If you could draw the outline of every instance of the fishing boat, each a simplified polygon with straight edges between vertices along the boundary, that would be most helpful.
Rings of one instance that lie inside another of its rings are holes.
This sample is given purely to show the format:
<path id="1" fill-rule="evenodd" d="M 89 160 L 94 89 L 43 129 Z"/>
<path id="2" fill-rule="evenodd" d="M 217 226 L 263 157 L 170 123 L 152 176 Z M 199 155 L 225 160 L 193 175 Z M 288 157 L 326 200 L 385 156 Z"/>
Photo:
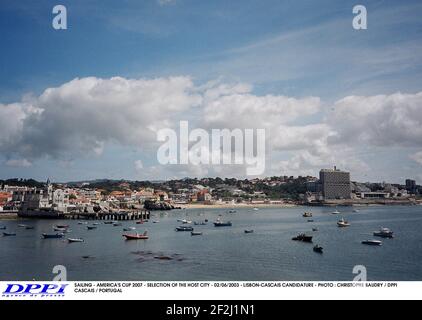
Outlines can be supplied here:
<path id="1" fill-rule="evenodd" d="M 249 233 L 253 233 L 255 231 L 251 229 L 246 229 L 248 230 L 244 230 L 244 233 L 249 234 Z"/>
<path id="2" fill-rule="evenodd" d="M 149 238 L 147 234 L 147 231 L 146 231 L 141 235 L 137 233 L 135 234 L 123 234 L 123 237 L 125 237 L 127 241 L 128 240 L 145 240 Z"/>
<path id="3" fill-rule="evenodd" d="M 374 246 L 381 246 L 382 244 L 382 242 L 377 240 L 366 240 L 362 241 L 362 244 Z"/>
<path id="4" fill-rule="evenodd" d="M 69 238 L 67 239 L 69 243 L 82 242 L 84 242 L 84 239 L 80 238 Z"/>
<path id="5" fill-rule="evenodd" d="M 126 227 L 128 228 L 123 228 L 123 231 L 132 231 L 137 229 L 134 227 Z"/>
<path id="6" fill-rule="evenodd" d="M 310 212 L 304 212 L 302 216 L 305 217 L 311 217 L 314 215 Z"/>
<path id="7" fill-rule="evenodd" d="M 223 221 L 218 221 L 220 220 L 214 222 L 214 224 L 215 227 L 230 227 L 232 226 L 232 222 L 230 221 L 225 222 Z"/>
<path id="8" fill-rule="evenodd" d="M 312 242 L 312 240 L 313 236 L 305 235 L 307 234 L 302 233 L 297 236 L 292 238 L 292 240 L 297 241 L 308 242 Z"/>
<path id="9" fill-rule="evenodd" d="M 203 234 L 204 233 L 200 232 L 191 231 L 191 236 L 198 236 Z"/>
<path id="10" fill-rule="evenodd" d="M 9 236 L 16 236 L 16 233 L 11 233 L 3 232 L 3 236 L 6 236 L 4 237 Z"/>
<path id="11" fill-rule="evenodd" d="M 323 251 L 323 247 L 319 246 L 320 245 L 316 245 L 313 247 L 313 251 L 319 253 L 321 253 L 322 255 Z"/>
<path id="12" fill-rule="evenodd" d="M 385 238 L 392 238 L 394 237 L 394 233 L 390 229 L 381 227 L 379 231 L 376 231 L 372 234 L 375 236 Z"/>
<path id="13" fill-rule="evenodd" d="M 176 227 L 175 230 L 178 231 L 194 231 L 194 228 L 190 226 L 178 226 L 180 227 Z"/>
<path id="14" fill-rule="evenodd" d="M 350 223 L 343 218 L 341 219 L 337 222 L 338 227 L 346 227 L 350 226 Z"/>
<path id="15" fill-rule="evenodd" d="M 88 231 L 89 230 L 92 230 L 97 229 L 97 226 L 87 226 Z"/>
<path id="16" fill-rule="evenodd" d="M 42 236 L 44 239 L 52 239 L 63 238 L 64 236 L 64 234 L 62 233 L 49 234 L 43 233 Z"/>

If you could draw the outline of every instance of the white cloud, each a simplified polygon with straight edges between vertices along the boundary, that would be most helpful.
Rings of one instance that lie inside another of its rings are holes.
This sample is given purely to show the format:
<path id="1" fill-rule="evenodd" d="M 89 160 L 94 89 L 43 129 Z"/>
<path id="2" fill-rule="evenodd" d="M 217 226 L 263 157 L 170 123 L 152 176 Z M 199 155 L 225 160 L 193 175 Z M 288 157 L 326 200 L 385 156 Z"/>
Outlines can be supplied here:
<path id="1" fill-rule="evenodd" d="M 410 158 L 419 164 L 422 165 L 422 151 L 420 151 L 414 154 L 410 155 Z"/>
<path id="2" fill-rule="evenodd" d="M 27 167 L 31 167 L 32 165 L 33 164 L 26 159 L 10 159 L 6 161 L 5 164 L 10 167 L 20 167 L 24 168 Z"/>
<path id="3" fill-rule="evenodd" d="M 136 160 L 134 163 L 135 169 L 137 172 L 141 172 L 143 169 L 144 168 L 142 160 Z"/>

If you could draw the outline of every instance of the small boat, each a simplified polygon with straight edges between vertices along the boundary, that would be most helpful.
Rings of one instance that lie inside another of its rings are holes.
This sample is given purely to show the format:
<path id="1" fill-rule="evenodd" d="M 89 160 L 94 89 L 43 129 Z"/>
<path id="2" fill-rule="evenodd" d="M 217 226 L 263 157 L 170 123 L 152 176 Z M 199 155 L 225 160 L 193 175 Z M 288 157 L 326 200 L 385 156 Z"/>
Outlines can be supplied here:
<path id="1" fill-rule="evenodd" d="M 101 223 L 93 223 L 93 225 L 99 225 Z"/>
<path id="2" fill-rule="evenodd" d="M 89 222 L 84 222 L 80 221 L 79 223 L 78 221 L 78 225 L 87 225 L 88 223 Z"/>
<path id="3" fill-rule="evenodd" d="M 350 223 L 343 218 L 341 219 L 337 222 L 338 227 L 346 227 L 350 226 Z"/>
<path id="4" fill-rule="evenodd" d="M 115 222 L 113 221 L 105 221 L 104 224 L 112 224 Z"/>
<path id="5" fill-rule="evenodd" d="M 366 240 L 362 241 L 362 244 L 376 246 L 381 246 L 382 244 L 382 242 L 377 240 Z"/>
<path id="6" fill-rule="evenodd" d="M 66 232 L 69 230 L 67 228 L 57 227 L 58 226 L 54 227 L 53 228 L 54 231 L 62 232 Z"/>
<path id="7" fill-rule="evenodd" d="M 191 231 L 191 236 L 198 236 L 203 234 L 204 233 L 200 232 Z"/>
<path id="8" fill-rule="evenodd" d="M 26 230 L 30 230 L 34 229 L 34 226 L 26 226 L 25 228 Z"/>
<path id="9" fill-rule="evenodd" d="M 141 220 L 140 221 L 136 221 L 136 224 L 143 224 L 145 222 Z"/>
<path id="10" fill-rule="evenodd" d="M 318 228 L 312 228 L 313 233 L 314 232 L 317 232 L 318 230 Z"/>
<path id="11" fill-rule="evenodd" d="M 149 238 L 147 234 L 147 231 L 146 231 L 141 235 L 137 233 L 135 234 L 123 234 L 123 237 L 125 237 L 127 241 L 128 240 L 145 240 Z"/>
<path id="12" fill-rule="evenodd" d="M 123 228 L 123 231 L 132 231 L 137 229 L 134 227 L 126 227 L 128 228 Z"/>
<path id="13" fill-rule="evenodd" d="M 3 236 L 6 236 L 4 237 L 9 236 L 16 236 L 16 233 L 11 233 L 3 232 Z"/>
<path id="14" fill-rule="evenodd" d="M 354 209 L 353 212 L 356 213 L 360 212 L 360 210 L 358 209 Z"/>
<path id="15" fill-rule="evenodd" d="M 92 230 L 97 229 L 97 226 L 87 226 L 88 231 L 89 230 Z"/>
<path id="16" fill-rule="evenodd" d="M 304 212 L 302 216 L 305 217 L 311 217 L 314 215 L 310 212 Z"/>
<path id="17" fill-rule="evenodd" d="M 193 227 L 189 226 L 178 226 L 180 227 L 176 227 L 175 230 L 178 231 L 194 231 Z"/>
<path id="18" fill-rule="evenodd" d="M 381 237 L 384 238 L 392 238 L 394 237 L 394 233 L 390 229 L 382 227 L 379 231 L 376 231 L 372 234 L 375 236 Z"/>
<path id="19" fill-rule="evenodd" d="M 153 220 L 153 223 L 159 223 L 161 221 L 157 220 Z"/>
<path id="20" fill-rule="evenodd" d="M 207 223 L 205 222 L 194 222 L 194 225 L 207 225 Z"/>
<path id="21" fill-rule="evenodd" d="M 229 213 L 236 213 L 236 210 L 232 209 L 227 212 Z"/>
<path id="22" fill-rule="evenodd" d="M 316 245 L 313 247 L 313 251 L 319 253 L 321 253 L 322 255 L 323 251 L 323 247 L 319 246 L 320 245 Z"/>
<path id="23" fill-rule="evenodd" d="M 80 238 L 69 238 L 67 239 L 69 243 L 80 242 L 84 242 L 84 239 Z"/>
<path id="24" fill-rule="evenodd" d="M 246 234 L 252 233 L 255 231 L 251 229 L 246 229 L 248 230 L 244 230 L 245 235 Z"/>
<path id="25" fill-rule="evenodd" d="M 331 213 L 333 214 L 340 214 L 340 213 L 336 208 L 336 210 Z"/>
<path id="26" fill-rule="evenodd" d="M 23 224 L 18 224 L 18 227 L 25 228 L 26 228 L 27 225 Z"/>
<path id="27" fill-rule="evenodd" d="M 56 225 L 57 228 L 61 228 L 65 229 L 69 228 L 69 225 Z"/>
<path id="28" fill-rule="evenodd" d="M 258 211 L 260 209 L 256 207 L 253 208 L 254 211 Z"/>
<path id="29" fill-rule="evenodd" d="M 6 230 L 7 227 L 5 226 L 0 226 L 0 230 Z"/>
<path id="30" fill-rule="evenodd" d="M 42 236 L 44 239 L 54 239 L 63 238 L 64 236 L 64 234 L 62 233 L 49 234 L 43 233 Z"/>
<path id="31" fill-rule="evenodd" d="M 232 222 L 230 221 L 225 222 L 221 221 L 215 221 L 214 224 L 215 227 L 230 227 L 232 226 Z"/>
<path id="32" fill-rule="evenodd" d="M 122 223 L 116 223 L 118 222 L 114 223 L 113 222 L 113 226 L 116 226 L 114 227 L 118 226 L 122 226 Z"/>
<path id="33" fill-rule="evenodd" d="M 314 220 L 312 219 L 308 219 L 307 222 L 314 222 Z"/>
<path id="34" fill-rule="evenodd" d="M 308 242 L 312 242 L 312 240 L 313 236 L 305 235 L 307 234 L 302 233 L 297 236 L 292 238 L 292 240 L 297 241 Z"/>

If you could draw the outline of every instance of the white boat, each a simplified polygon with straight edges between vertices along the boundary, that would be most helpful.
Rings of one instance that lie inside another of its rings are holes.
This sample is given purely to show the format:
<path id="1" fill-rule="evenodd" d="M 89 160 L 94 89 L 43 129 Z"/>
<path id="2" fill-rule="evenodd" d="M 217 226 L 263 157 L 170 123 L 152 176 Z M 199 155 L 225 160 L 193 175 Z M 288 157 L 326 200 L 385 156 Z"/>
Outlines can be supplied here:
<path id="1" fill-rule="evenodd" d="M 350 223 L 343 218 L 341 219 L 337 222 L 338 227 L 346 227 L 350 226 Z"/>
<path id="2" fill-rule="evenodd" d="M 85 222 L 83 222 L 81 221 L 77 223 L 80 225 L 86 225 L 89 223 L 84 221 Z"/>
<path id="3" fill-rule="evenodd" d="M 334 214 L 340 214 L 340 213 L 337 208 L 336 210 L 331 213 Z"/>
<path id="4" fill-rule="evenodd" d="M 161 221 L 157 220 L 154 220 L 153 223 L 159 223 Z"/>
<path id="5" fill-rule="evenodd" d="M 254 211 L 258 211 L 260 209 L 256 207 L 253 208 Z"/>
<path id="6" fill-rule="evenodd" d="M 379 231 L 376 231 L 372 234 L 375 236 L 381 237 L 384 238 L 392 238 L 394 237 L 394 233 L 389 228 L 385 228 L 381 227 Z"/>
<path id="7" fill-rule="evenodd" d="M 69 243 L 78 242 L 83 242 L 85 241 L 81 238 L 69 238 L 67 239 Z"/>
<path id="8" fill-rule="evenodd" d="M 122 230 L 124 231 L 131 231 L 136 230 L 136 227 L 127 227 Z"/>

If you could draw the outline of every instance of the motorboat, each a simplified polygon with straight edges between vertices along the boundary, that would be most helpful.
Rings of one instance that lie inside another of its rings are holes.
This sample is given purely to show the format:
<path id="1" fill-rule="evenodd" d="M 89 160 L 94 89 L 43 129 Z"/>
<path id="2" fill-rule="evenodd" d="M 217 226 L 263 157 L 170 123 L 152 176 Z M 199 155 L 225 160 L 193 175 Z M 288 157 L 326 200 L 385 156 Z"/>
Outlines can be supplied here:
<path id="1" fill-rule="evenodd" d="M 311 217 L 314 215 L 310 212 L 304 212 L 302 216 L 305 217 Z"/>
<path id="2" fill-rule="evenodd" d="M 350 226 L 350 223 L 343 218 L 341 219 L 337 222 L 338 227 L 346 227 Z"/>
<path id="3" fill-rule="evenodd" d="M 339 212 L 337 208 L 336 210 L 331 213 L 334 214 L 340 214 L 340 210 Z"/>
<path id="4" fill-rule="evenodd" d="M 87 226 L 88 231 L 89 230 L 92 230 L 97 229 L 97 226 Z"/>
<path id="5" fill-rule="evenodd" d="M 362 241 L 362 244 L 376 246 L 380 246 L 382 245 L 382 241 L 374 240 L 366 240 Z"/>
<path id="6" fill-rule="evenodd" d="M 246 229 L 248 230 L 244 230 L 244 233 L 249 234 L 249 233 L 253 233 L 255 231 L 251 229 Z"/>
<path id="7" fill-rule="evenodd" d="M 63 238 L 64 236 L 64 234 L 62 233 L 49 234 L 43 233 L 42 236 L 44 239 L 54 239 Z"/>
<path id="8" fill-rule="evenodd" d="M 134 227 L 127 227 L 122 230 L 124 231 L 132 231 L 137 229 Z"/>
<path id="9" fill-rule="evenodd" d="M 16 236 L 16 233 L 11 233 L 3 232 L 3 236 L 6 236 L 4 237 L 9 236 Z"/>
<path id="10" fill-rule="evenodd" d="M 292 240 L 297 241 L 308 242 L 312 242 L 312 240 L 313 236 L 305 235 L 307 234 L 302 233 L 297 236 L 292 238 Z"/>
<path id="11" fill-rule="evenodd" d="M 149 235 L 148 237 L 147 232 L 146 230 L 143 234 L 137 234 L 139 233 L 133 234 L 123 234 L 123 237 L 125 237 L 127 241 L 128 240 L 144 240 L 149 239 Z"/>
<path id="12" fill-rule="evenodd" d="M 84 239 L 80 238 L 69 238 L 67 239 L 69 243 L 82 242 L 84 242 Z"/>
<path id="13" fill-rule="evenodd" d="M 381 227 L 379 231 L 376 231 L 372 234 L 375 236 L 385 238 L 392 238 L 394 237 L 394 233 L 390 229 Z"/>
<path id="14" fill-rule="evenodd" d="M 194 231 L 194 228 L 190 226 L 178 226 L 180 227 L 176 227 L 175 230 L 178 231 Z"/>
<path id="15" fill-rule="evenodd" d="M 323 251 L 323 247 L 319 246 L 320 245 L 316 245 L 313 247 L 313 251 L 319 253 L 321 253 L 322 255 Z"/>
<path id="16" fill-rule="evenodd" d="M 199 236 L 203 234 L 204 233 L 200 232 L 191 231 L 191 236 Z"/>
<path id="17" fill-rule="evenodd" d="M 232 226 L 232 222 L 230 221 L 225 222 L 223 221 L 218 221 L 220 220 L 214 222 L 214 224 L 215 227 L 230 227 Z"/>

